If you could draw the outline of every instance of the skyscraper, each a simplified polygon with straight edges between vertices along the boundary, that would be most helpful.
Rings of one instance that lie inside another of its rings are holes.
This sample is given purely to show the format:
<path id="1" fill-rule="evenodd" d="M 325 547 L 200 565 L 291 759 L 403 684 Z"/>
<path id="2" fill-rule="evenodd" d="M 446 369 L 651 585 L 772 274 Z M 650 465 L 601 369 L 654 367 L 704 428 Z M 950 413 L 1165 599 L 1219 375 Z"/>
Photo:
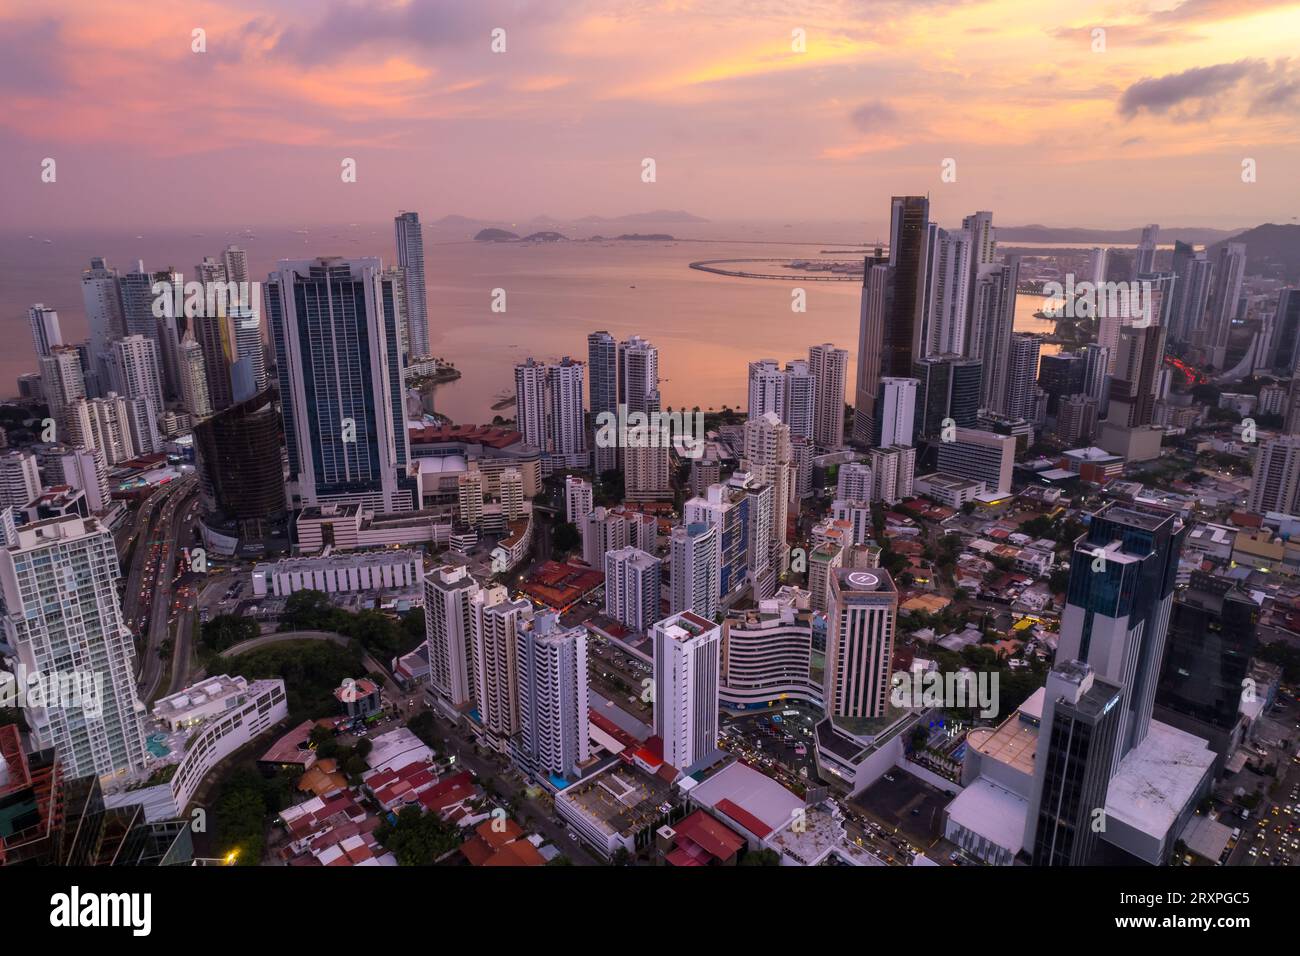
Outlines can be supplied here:
<path id="1" fill-rule="evenodd" d="M 973 266 L 973 241 L 971 233 L 965 229 L 953 231 L 938 229 L 933 249 L 933 258 L 928 270 L 927 309 L 923 355 L 950 354 L 966 354 L 970 348 L 967 338 L 970 309 L 969 299 Z"/>
<path id="2" fill-rule="evenodd" d="M 1217 368 L 1224 368 L 1232 323 L 1237 313 L 1246 266 L 1246 245 L 1239 242 L 1228 242 L 1221 247 L 1214 265 L 1212 293 L 1209 304 L 1209 316 L 1205 346 L 1208 350 L 1210 363 Z"/>
<path id="3" fill-rule="evenodd" d="M 34 347 L 38 358 L 49 354 L 50 349 L 63 343 L 57 311 L 47 308 L 43 303 L 37 303 L 30 308 L 28 314 L 32 332 Z"/>
<path id="4" fill-rule="evenodd" d="M 75 400 L 86 397 L 79 350 L 70 346 L 54 346 L 38 362 L 41 378 L 42 390 L 51 416 L 60 429 L 67 428 L 66 410 Z"/>
<path id="5" fill-rule="evenodd" d="M 101 383 L 108 383 L 107 359 L 109 344 L 112 340 L 125 334 L 118 272 L 110 268 L 102 257 L 93 257 L 90 263 L 90 268 L 84 271 L 81 279 L 83 298 L 90 334 L 90 350 L 94 361 L 97 380 Z"/>
<path id="6" fill-rule="evenodd" d="M 884 328 L 889 316 L 889 308 L 891 303 L 890 288 L 893 272 L 888 259 L 877 249 L 875 255 L 864 258 L 864 272 L 860 306 L 857 375 L 854 404 L 853 439 L 860 445 L 871 444 L 876 412 L 875 403 L 882 373 L 882 356 Z"/>
<path id="7" fill-rule="evenodd" d="M 618 397 L 618 347 L 612 335 L 606 331 L 596 331 L 588 335 L 588 367 L 589 409 L 593 429 L 602 413 L 613 415 L 617 413 Z M 597 475 L 617 468 L 617 449 L 596 444 L 593 450 L 595 471 Z"/>
<path id="8" fill-rule="evenodd" d="M 692 522 L 673 529 L 670 540 L 670 610 L 675 614 L 689 610 L 711 621 L 718 613 L 720 592 L 719 569 L 720 551 L 716 527 L 703 522 Z"/>
<path id="9" fill-rule="evenodd" d="M 0 453 L 0 509 L 10 508 L 21 509 L 39 495 L 42 487 L 36 458 L 28 451 L 13 449 Z"/>
<path id="10" fill-rule="evenodd" d="M 980 406 L 982 367 L 980 360 L 966 358 L 956 355 L 934 355 L 918 360 L 913 367 L 911 377 L 917 381 L 916 432 L 921 436 L 934 439 L 941 436 L 945 419 L 951 419 L 959 427 L 972 427 L 977 423 Z"/>
<path id="11" fill-rule="evenodd" d="M 398 264 L 404 270 L 405 310 L 410 357 L 425 357 L 429 355 L 425 265 L 422 232 L 417 212 L 400 212 L 394 221 Z"/>
<path id="12" fill-rule="evenodd" d="M 830 342 L 810 347 L 808 363 L 810 372 L 815 382 L 815 401 L 812 439 L 820 448 L 835 449 L 843 446 L 843 437 L 845 417 L 845 386 L 848 351 L 834 347 Z"/>
<path id="13" fill-rule="evenodd" d="M 618 402 L 626 406 L 629 414 L 635 412 L 649 413 L 660 409 L 658 350 L 654 345 L 639 336 L 633 336 L 618 344 L 617 360 L 618 364 Z"/>
<path id="14" fill-rule="evenodd" d="M 1142 274 L 1152 272 L 1154 268 L 1156 249 L 1159 232 L 1159 224 L 1150 224 L 1143 228 L 1134 259 L 1133 276 L 1135 280 Z"/>
<path id="15" fill-rule="evenodd" d="M 1035 334 L 1015 333 L 1012 337 L 1007 376 L 1007 395 L 1004 405 L 1004 416 L 1014 419 L 1025 419 L 1031 422 L 1036 420 L 1038 380 L 1041 342 Z"/>
<path id="16" fill-rule="evenodd" d="M 775 360 L 766 359 L 750 362 L 748 366 L 748 400 L 747 413 L 750 418 L 757 418 L 769 412 L 775 413 L 779 417 L 784 416 L 786 401 L 786 377 L 784 371 Z"/>
<path id="17" fill-rule="evenodd" d="M 605 614 L 634 632 L 645 633 L 655 621 L 660 620 L 661 580 L 660 562 L 652 555 L 631 546 L 606 552 L 604 562 L 605 584 Z"/>
<path id="18" fill-rule="evenodd" d="M 885 319 L 882 331 L 879 376 L 906 377 L 911 375 L 913 363 L 921 354 L 917 339 L 924 326 L 925 290 L 928 270 L 929 200 L 924 196 L 896 196 L 891 199 L 891 226 L 889 252 L 891 279 Z"/>
<path id="19" fill-rule="evenodd" d="M 1112 501 L 1091 516 L 1087 533 L 1074 544 L 1066 605 L 1062 614 L 1057 660 L 1087 662 L 1100 677 L 1121 687 L 1123 709 L 1113 764 L 1144 740 L 1150 723 L 1170 617 L 1177 568 L 1187 527 L 1175 516 Z"/>
<path id="20" fill-rule="evenodd" d="M 520 618 L 516 627 L 519 676 L 520 733 L 517 754 L 527 770 L 536 776 L 575 778 L 590 759 L 587 634 L 583 626 L 565 628 L 560 624 L 558 612 L 542 611 L 528 619 Z"/>
<path id="21" fill-rule="evenodd" d="M 772 562 L 780 574 L 788 567 L 788 522 L 790 497 L 791 463 L 790 429 L 771 411 L 756 418 L 751 415 L 744 427 L 744 458 L 742 467 L 753 475 L 757 481 L 772 486 L 772 510 L 771 534 Z"/>
<path id="22" fill-rule="evenodd" d="M 474 700 L 485 742 L 499 752 L 506 752 L 508 740 L 520 730 L 520 688 L 517 632 L 521 623 L 533 616 L 532 604 L 525 599 L 509 600 L 506 587 L 494 586 L 478 591 L 471 600 L 471 621 Z"/>
<path id="23" fill-rule="evenodd" d="M 1212 268 L 1205 251 L 1198 252 L 1190 245 L 1177 240 L 1173 256 L 1173 271 L 1176 278 L 1174 283 L 1169 335 L 1172 339 L 1183 342 L 1192 342 L 1194 336 L 1202 333 L 1211 286 Z"/>
<path id="24" fill-rule="evenodd" d="M 817 395 L 817 383 L 806 359 L 793 359 L 786 363 L 783 374 L 784 386 L 784 408 L 778 413 L 790 430 L 791 436 L 809 439 L 813 438 Z"/>
<path id="25" fill-rule="evenodd" d="M 663 742 L 663 760 L 671 766 L 689 774 L 707 765 L 717 756 L 717 744 L 721 627 L 690 611 L 668 616 L 653 626 L 652 637 L 654 648 L 654 732 Z"/>
<path id="26" fill-rule="evenodd" d="M 473 642 L 471 606 L 481 587 L 464 566 L 444 565 L 429 572 L 424 580 L 426 637 L 430 667 L 430 682 L 441 702 L 453 710 L 463 709 L 472 701 L 474 689 Z"/>
<path id="27" fill-rule="evenodd" d="M 181 381 L 181 394 L 183 403 L 186 409 L 194 418 L 199 419 L 210 415 L 213 411 L 208 392 L 207 377 L 202 348 L 194 339 L 188 338 L 180 345 Z"/>
<path id="28" fill-rule="evenodd" d="M 828 611 L 824 697 L 827 716 L 857 718 L 881 718 L 886 712 L 891 681 L 898 594 L 888 573 L 880 568 L 869 571 L 838 568 L 831 573 Z"/>
<path id="29" fill-rule="evenodd" d="M 1300 435 L 1286 434 L 1261 442 L 1255 458 L 1248 510 L 1257 514 L 1264 514 L 1272 511 L 1293 514 L 1300 505 Z"/>
<path id="30" fill-rule="evenodd" d="M 290 500 L 294 509 L 329 502 L 355 502 L 384 513 L 411 509 L 415 483 L 406 477 L 408 442 L 404 401 L 404 367 L 397 341 L 395 289 L 376 259 L 321 258 L 313 260 L 280 260 L 266 287 L 269 318 L 275 350 L 285 438 L 288 452 Z"/>
<path id="31" fill-rule="evenodd" d="M 153 431 L 157 433 L 157 424 L 165 410 L 162 382 L 159 376 L 159 367 L 156 341 L 142 335 L 129 335 L 112 343 L 110 354 L 110 379 L 113 389 L 129 400 L 143 398 L 148 406 L 149 413 L 154 423 Z"/>
<path id="32" fill-rule="evenodd" d="M 1008 364 L 1010 358 L 1016 300 L 1016 288 L 1019 272 L 1019 258 L 1013 256 L 1006 265 L 980 265 L 976 271 L 972 295 L 969 357 L 980 360 L 982 367 L 981 395 L 980 406 L 999 414 L 1005 414 L 1004 406 L 1007 392 Z"/>
<path id="33" fill-rule="evenodd" d="M 143 707 L 135 691 L 135 643 L 122 617 L 116 588 L 120 567 L 111 532 L 92 517 L 64 516 L 22 526 L 10 546 L 0 550 L 0 591 L 3 595 L 5 636 L 26 671 L 85 688 L 84 681 L 92 681 L 93 690 L 26 710 L 27 721 L 39 747 L 54 747 L 70 776 L 92 775 L 105 779 L 144 769 L 147 760 L 142 723 Z"/>

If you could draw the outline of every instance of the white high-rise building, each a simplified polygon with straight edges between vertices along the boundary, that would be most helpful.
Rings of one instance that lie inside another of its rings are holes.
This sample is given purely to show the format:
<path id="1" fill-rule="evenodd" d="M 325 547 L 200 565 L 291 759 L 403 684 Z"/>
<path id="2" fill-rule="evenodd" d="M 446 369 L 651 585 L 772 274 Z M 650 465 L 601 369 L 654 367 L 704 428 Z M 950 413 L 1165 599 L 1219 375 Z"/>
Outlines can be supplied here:
<path id="1" fill-rule="evenodd" d="M 895 445 L 912 445 L 915 435 L 915 414 L 919 381 L 914 378 L 903 378 L 885 377 L 880 380 L 880 397 L 877 403 L 876 419 L 880 426 L 879 435 L 875 443 L 879 448 Z"/>
<path id="2" fill-rule="evenodd" d="M 79 350 L 72 346 L 56 346 L 38 360 L 43 391 L 50 414 L 60 428 L 66 427 L 66 409 L 76 400 L 86 395 Z"/>
<path id="3" fill-rule="evenodd" d="M 125 335 L 125 329 L 118 272 L 109 267 L 102 257 L 91 258 L 90 268 L 83 272 L 81 281 L 84 307 L 88 319 L 90 352 L 95 366 L 95 377 L 101 383 L 108 383 L 107 357 L 111 340 Z"/>
<path id="4" fill-rule="evenodd" d="M 516 426 L 526 443 L 535 446 L 545 453 L 547 449 L 547 434 L 546 365 L 530 358 L 514 367 L 516 400 Z"/>
<path id="5" fill-rule="evenodd" d="M 606 552 L 604 565 L 605 581 L 605 613 L 634 632 L 645 633 L 653 623 L 661 618 L 661 575 L 660 562 L 654 556 L 631 546 Z"/>
<path id="6" fill-rule="evenodd" d="M 977 267 L 974 280 L 968 357 L 980 360 L 982 368 L 980 406 L 1001 414 L 1005 403 L 1011 338 L 1013 330 L 1020 259 L 1013 257 L 1006 265 L 982 265 Z"/>
<path id="7" fill-rule="evenodd" d="M 873 530 L 870 500 L 840 499 L 832 500 L 830 515 L 836 521 L 843 521 L 849 524 L 851 537 L 849 543 L 855 546 L 865 544 L 872 538 Z"/>
<path id="8" fill-rule="evenodd" d="M 1159 232 L 1159 224 L 1150 224 L 1143 228 L 1140 240 L 1135 253 L 1132 276 L 1135 281 L 1141 274 L 1154 272 L 1154 264 Z"/>
<path id="9" fill-rule="evenodd" d="M 1300 503 L 1300 435 L 1284 435 L 1261 443 L 1255 458 L 1249 508 L 1252 513 L 1263 514 L 1271 511 L 1294 515 Z"/>
<path id="10" fill-rule="evenodd" d="M 1015 455 L 1016 437 L 987 431 L 957 427 L 954 441 L 939 443 L 938 470 L 943 473 L 985 482 L 985 491 L 991 494 L 999 493 L 1004 494 L 1010 491 Z"/>
<path id="11" fill-rule="evenodd" d="M 513 521 L 522 517 L 524 513 L 524 490 L 523 477 L 520 471 L 514 468 L 507 468 L 501 472 L 499 483 L 503 517 L 508 521 Z"/>
<path id="12" fill-rule="evenodd" d="M 400 212 L 395 219 L 396 246 L 399 266 L 404 270 L 405 310 L 410 357 L 425 357 L 429 355 L 425 265 L 422 232 L 417 212 Z"/>
<path id="13" fill-rule="evenodd" d="M 621 511 L 612 511 L 602 507 L 596 507 L 577 523 L 583 539 L 583 560 L 594 568 L 603 569 L 606 552 L 626 547 L 630 543 L 628 523 Z"/>
<path id="14" fill-rule="evenodd" d="M 755 480 L 772 487 L 772 513 L 771 526 L 772 562 L 780 574 L 788 567 L 788 525 L 792 471 L 792 458 L 790 430 L 775 413 L 770 411 L 756 418 L 751 415 L 744 427 L 744 459 L 742 468 L 754 476 Z"/>
<path id="15" fill-rule="evenodd" d="M 870 452 L 870 471 L 873 481 L 872 499 L 880 501 L 887 505 L 893 505 L 900 501 L 913 497 L 916 448 L 905 445 L 896 445 L 885 448 L 873 448 Z"/>
<path id="16" fill-rule="evenodd" d="M 509 601 L 506 588 L 498 585 L 480 590 L 471 600 L 471 626 L 473 645 L 474 700 L 486 743 L 499 752 L 505 752 L 507 741 L 520 730 L 519 700 L 519 677 L 516 634 L 519 623 L 532 617 L 532 604 L 524 599 Z"/>
<path id="17" fill-rule="evenodd" d="M 1213 279 L 1213 289 L 1209 302 L 1209 320 L 1207 324 L 1206 345 L 1210 353 L 1211 364 L 1218 368 L 1223 368 L 1233 319 L 1236 315 L 1246 268 L 1246 245 L 1239 242 L 1229 242 L 1222 247 L 1214 264 Z"/>
<path id="18" fill-rule="evenodd" d="M 898 594 L 888 573 L 882 569 L 854 570 L 839 568 L 831 573 L 827 628 L 824 697 L 826 713 L 831 717 L 878 718 L 885 715 L 890 692 Z"/>
<path id="19" fill-rule="evenodd" d="M 803 359 L 795 359 L 786 363 L 784 372 L 785 384 L 785 396 L 784 409 L 781 413 L 782 421 L 789 426 L 792 438 L 796 437 L 812 439 L 816 409 L 817 383 L 810 369 L 808 361 Z"/>
<path id="20" fill-rule="evenodd" d="M 463 566 L 444 565 L 429 572 L 424 579 L 426 636 L 430 665 L 430 683 L 440 701 L 451 709 L 462 709 L 471 702 L 473 693 L 473 643 L 471 607 L 475 596 L 481 587 Z"/>
<path id="21" fill-rule="evenodd" d="M 971 257 L 972 273 L 981 266 L 993 265 L 997 250 L 996 229 L 992 226 L 992 211 L 978 211 L 962 219 L 962 229 L 970 234 L 972 249 Z"/>
<path id="22" fill-rule="evenodd" d="M 771 412 L 783 418 L 786 407 L 786 374 L 776 361 L 768 359 L 748 363 L 748 416 L 752 419 Z"/>
<path id="23" fill-rule="evenodd" d="M 128 399 L 143 398 L 148 403 L 150 416 L 155 424 L 154 435 L 158 434 L 156 423 L 160 420 L 165 408 L 163 402 L 162 383 L 160 379 L 157 346 L 154 340 L 138 334 L 128 336 L 113 342 L 111 347 L 110 378 L 113 389 Z"/>
<path id="24" fill-rule="evenodd" d="M 483 476 L 481 471 L 476 469 L 460 473 L 457 479 L 457 517 L 461 524 L 476 527 L 482 520 L 484 511 L 483 504 Z"/>
<path id="25" fill-rule="evenodd" d="M 544 475 L 566 468 L 584 468 L 590 465 L 590 457 L 587 451 L 584 406 L 584 365 L 565 356 L 559 363 L 543 364 L 531 358 L 515 366 L 516 410 L 517 427 L 528 444 L 534 445 L 542 451 L 542 468 Z"/>
<path id="26" fill-rule="evenodd" d="M 96 448 L 75 448 L 60 456 L 64 483 L 84 492 L 87 506 L 93 513 L 102 514 L 112 504 L 104 453 Z"/>
<path id="27" fill-rule="evenodd" d="M 655 624 L 652 630 L 654 650 L 654 731 L 663 742 L 663 760 L 671 766 L 688 773 L 707 765 L 716 758 L 719 705 L 721 627 L 693 612 L 687 611 L 669 617 Z"/>
<path id="28" fill-rule="evenodd" d="M 670 540 L 670 573 L 671 579 L 670 606 L 672 613 L 692 611 L 711 621 L 718 613 L 720 590 L 719 567 L 720 554 L 716 527 L 702 522 L 696 522 L 673 528 Z"/>
<path id="29" fill-rule="evenodd" d="M 1007 392 L 1003 414 L 1012 419 L 1022 418 L 1032 422 L 1036 419 L 1037 398 L 1038 388 L 1037 383 L 1040 358 L 1041 340 L 1034 334 L 1016 333 L 1012 337 L 1007 376 Z"/>
<path id="30" fill-rule="evenodd" d="M 66 516 L 29 524 L 15 531 L 15 542 L 0 551 L 0 592 L 3 596 L 5 638 L 28 675 L 38 674 L 58 685 L 59 704 L 27 708 L 24 713 L 38 747 L 54 747 L 67 778 L 94 775 L 105 780 L 143 770 L 147 754 L 142 722 L 145 709 L 136 693 L 134 640 L 122 617 L 116 587 L 121 571 L 111 532 L 96 519 Z"/>
<path id="31" fill-rule="evenodd" d="M 29 309 L 29 317 L 35 350 L 38 358 L 49 354 L 51 348 L 63 344 L 58 314 L 54 309 L 49 308 L 38 302 Z"/>
<path id="32" fill-rule="evenodd" d="M 875 484 L 871 467 L 867 464 L 860 462 L 850 462 L 840 466 L 838 474 L 835 499 L 850 499 L 869 502 L 875 498 Z"/>
<path id="33" fill-rule="evenodd" d="M 628 413 L 640 412 L 647 413 L 660 410 L 658 348 L 638 335 L 618 343 L 617 361 L 618 365 L 618 402 L 627 406 Z"/>
<path id="34" fill-rule="evenodd" d="M 21 509 L 39 495 L 42 489 L 37 460 L 30 452 L 18 450 L 10 450 L 0 454 L 0 509 L 6 508 Z"/>
<path id="35" fill-rule="evenodd" d="M 248 263 L 246 250 L 232 244 L 224 249 L 221 255 L 221 261 L 226 281 L 240 283 L 249 281 Z"/>
<path id="36" fill-rule="evenodd" d="M 925 355 L 965 354 L 968 349 L 967 337 L 972 268 L 972 236 L 966 229 L 951 231 L 939 229 L 929 272 L 928 306 Z"/>
<path id="37" fill-rule="evenodd" d="M 520 691 L 519 696 L 520 727 L 517 753 L 523 766 L 537 777 L 576 778 L 590 760 L 588 657 L 586 629 L 581 626 L 566 628 L 560 625 L 558 612 L 544 611 L 518 621 L 516 633 Z"/>
<path id="38" fill-rule="evenodd" d="M 668 500 L 673 498 L 671 479 L 671 450 L 666 443 L 657 439 L 653 430 L 636 428 L 629 430 L 629 443 L 622 449 L 624 460 L 624 492 L 626 500 L 633 502 Z"/>
<path id="39" fill-rule="evenodd" d="M 568 522 L 580 528 L 584 519 L 593 509 L 593 490 L 591 484 L 578 476 L 571 475 L 566 477 L 565 485 L 566 507 L 566 517 Z"/>
<path id="40" fill-rule="evenodd" d="M 842 447 L 845 416 L 845 380 L 847 364 L 847 351 L 827 343 L 810 347 L 809 354 L 809 369 L 816 383 L 814 426 L 813 439 L 820 448 L 835 449 Z"/>

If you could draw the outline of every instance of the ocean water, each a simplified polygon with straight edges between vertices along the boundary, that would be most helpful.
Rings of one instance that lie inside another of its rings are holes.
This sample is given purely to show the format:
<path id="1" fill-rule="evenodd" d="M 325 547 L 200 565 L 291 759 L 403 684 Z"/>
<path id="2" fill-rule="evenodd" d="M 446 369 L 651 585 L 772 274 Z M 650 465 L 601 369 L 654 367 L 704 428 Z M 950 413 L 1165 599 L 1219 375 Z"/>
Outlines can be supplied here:
<path id="1" fill-rule="evenodd" d="M 671 407 L 744 408 L 749 360 L 806 357 L 809 346 L 829 341 L 849 351 L 848 397 L 856 377 L 859 295 L 858 282 L 780 281 L 725 277 L 688 268 L 692 260 L 819 256 L 823 250 L 849 250 L 853 229 L 767 226 L 603 224 L 593 227 L 609 234 L 650 231 L 713 236 L 675 241 L 594 241 L 543 243 L 484 243 L 426 228 L 425 252 L 431 352 L 457 365 L 462 379 L 435 389 L 434 408 L 459 423 L 490 422 L 495 400 L 513 392 L 513 365 L 531 356 L 543 361 L 568 355 L 586 361 L 586 334 L 603 328 L 619 338 L 638 333 L 659 346 L 663 404 Z M 172 266 L 191 276 L 195 264 L 233 242 L 248 250 L 251 278 L 264 279 L 277 259 L 324 255 L 379 256 L 387 264 L 395 261 L 391 226 L 380 224 L 291 230 L 213 231 L 203 234 L 99 234 L 0 235 L 0 328 L 9 347 L 0 348 L 0 394 L 16 394 L 15 377 L 37 368 L 25 311 L 36 301 L 58 310 L 65 342 L 83 341 L 88 334 L 79 281 L 92 256 L 106 256 L 110 265 L 127 272 L 141 258 L 150 271 Z M 1032 318 L 1042 299 L 1021 295 L 1017 304 L 1016 329 L 1050 333 L 1053 324 Z M 793 313 L 791 292 L 796 286 L 806 291 L 806 313 Z M 505 289 L 506 312 L 491 311 L 494 289 Z"/>

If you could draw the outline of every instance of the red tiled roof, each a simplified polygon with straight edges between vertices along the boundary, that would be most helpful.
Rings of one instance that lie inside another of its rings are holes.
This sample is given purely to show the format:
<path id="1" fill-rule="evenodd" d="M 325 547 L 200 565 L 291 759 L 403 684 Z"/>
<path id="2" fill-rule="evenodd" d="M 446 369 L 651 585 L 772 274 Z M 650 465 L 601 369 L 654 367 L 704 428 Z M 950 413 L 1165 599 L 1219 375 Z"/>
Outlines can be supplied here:
<path id="1" fill-rule="evenodd" d="M 728 798 L 723 798 L 714 807 L 760 839 L 764 839 L 772 832 L 771 828 L 760 819 Z"/>
<path id="2" fill-rule="evenodd" d="M 719 861 L 724 861 L 735 855 L 746 844 L 746 840 L 719 820 L 702 810 L 696 810 L 675 826 L 678 841 L 684 840 L 696 844 Z"/>

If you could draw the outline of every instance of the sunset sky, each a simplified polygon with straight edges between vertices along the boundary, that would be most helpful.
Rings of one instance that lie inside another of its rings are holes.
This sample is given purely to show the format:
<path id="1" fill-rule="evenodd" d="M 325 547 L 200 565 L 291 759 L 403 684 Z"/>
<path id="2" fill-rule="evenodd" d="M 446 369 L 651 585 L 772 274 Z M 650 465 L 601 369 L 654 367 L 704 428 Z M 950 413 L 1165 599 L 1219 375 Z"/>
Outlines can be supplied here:
<path id="1" fill-rule="evenodd" d="M 550 0 L 546 2 L 289 0 L 0 2 L 0 228 L 151 227 L 377 221 L 409 207 L 429 221 L 447 213 L 489 218 L 607 216 L 659 208 L 684 209 L 715 220 L 880 220 L 891 193 L 931 192 L 936 220 L 949 225 L 974 208 L 992 208 L 1001 224 L 1245 226 L 1300 216 L 1300 59 L 1300 4 L 1252 0 L 1163 0 L 1159 2 L 732 0 Z M 340 162 L 357 159 L 357 183 L 341 183 Z M 1240 181 L 1244 158 L 1257 161 L 1258 182 Z M 193 29 L 206 30 L 207 53 L 191 52 Z M 57 182 L 40 182 L 45 157 L 57 162 Z M 640 181 L 645 157 L 657 161 L 657 182 Z M 957 182 L 940 181 L 945 158 L 957 161 Z M 492 30 L 505 29 L 506 52 L 492 53 Z M 1096 27 L 1105 28 L 1105 52 L 1093 52 Z M 807 36 L 805 53 L 791 49 L 795 29 Z"/>

